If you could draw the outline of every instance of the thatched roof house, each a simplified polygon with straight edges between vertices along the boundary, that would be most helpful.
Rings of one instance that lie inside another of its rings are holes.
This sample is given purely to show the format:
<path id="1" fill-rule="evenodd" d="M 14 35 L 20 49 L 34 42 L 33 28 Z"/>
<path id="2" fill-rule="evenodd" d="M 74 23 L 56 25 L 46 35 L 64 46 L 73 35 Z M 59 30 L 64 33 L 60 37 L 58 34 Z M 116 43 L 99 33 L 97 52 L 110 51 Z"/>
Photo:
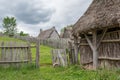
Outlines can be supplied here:
<path id="1" fill-rule="evenodd" d="M 53 38 L 54 39 L 59 39 L 60 37 L 56 29 L 54 28 L 56 27 L 53 27 L 49 29 L 42 31 L 40 28 L 40 34 L 39 32 L 38 38 L 43 39 Z"/>
<path id="2" fill-rule="evenodd" d="M 83 64 L 86 68 L 86 66 L 88 67 L 92 66 L 92 68 L 97 69 L 95 68 L 102 67 L 120 67 L 120 0 L 93 0 L 92 4 L 90 6 L 86 12 L 84 14 L 76 23 L 74 26 L 73 30 L 73 34 L 75 41 L 78 40 L 78 37 L 81 37 L 80 43 L 80 47 L 79 49 L 81 54 L 80 59 L 81 64 Z"/>
<path id="3" fill-rule="evenodd" d="M 72 27 L 66 27 L 64 30 L 64 31 L 61 37 L 64 38 L 70 38 L 72 34 Z"/>

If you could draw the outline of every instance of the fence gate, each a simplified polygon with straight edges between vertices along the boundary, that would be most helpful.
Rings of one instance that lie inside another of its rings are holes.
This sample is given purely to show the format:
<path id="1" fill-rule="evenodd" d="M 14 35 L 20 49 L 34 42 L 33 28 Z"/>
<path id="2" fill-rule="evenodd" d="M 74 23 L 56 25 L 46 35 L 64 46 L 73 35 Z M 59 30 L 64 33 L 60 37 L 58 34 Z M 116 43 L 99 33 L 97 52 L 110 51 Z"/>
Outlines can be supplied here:
<path id="1" fill-rule="evenodd" d="M 67 66 L 67 59 L 66 50 L 64 49 L 53 49 L 52 52 L 52 58 L 53 66 L 58 65 L 63 66 Z"/>
<path id="2" fill-rule="evenodd" d="M 32 61 L 30 48 L 30 44 L 29 44 L 22 42 L 17 43 L 19 42 L 0 42 L 0 64 L 9 64 L 14 63 L 12 64 L 21 63 L 26 63 L 30 61 Z"/>

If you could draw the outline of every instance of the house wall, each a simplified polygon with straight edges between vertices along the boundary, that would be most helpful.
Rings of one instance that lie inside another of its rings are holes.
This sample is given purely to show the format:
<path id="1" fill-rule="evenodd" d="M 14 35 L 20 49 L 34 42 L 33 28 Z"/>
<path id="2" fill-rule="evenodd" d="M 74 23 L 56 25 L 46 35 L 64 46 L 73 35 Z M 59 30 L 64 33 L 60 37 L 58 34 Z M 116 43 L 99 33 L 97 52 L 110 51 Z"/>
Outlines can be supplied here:
<path id="1" fill-rule="evenodd" d="M 112 32 L 106 33 L 104 39 L 103 38 L 104 42 L 101 43 L 99 49 L 98 47 L 98 51 L 99 59 L 98 57 L 99 67 L 105 68 L 118 67 L 119 69 L 120 65 L 120 41 L 116 42 L 108 42 L 108 40 L 119 40 L 120 38 L 120 31 L 115 31 L 117 32 Z M 87 39 L 83 39 L 81 40 L 80 53 L 80 60 L 81 64 L 88 68 L 90 68 L 93 64 L 93 53 L 86 40 Z M 101 35 L 99 35 L 97 39 L 100 40 Z M 104 41 L 107 40 L 106 42 Z"/>
<path id="2" fill-rule="evenodd" d="M 57 32 L 55 31 L 54 30 L 50 37 L 51 38 L 55 39 L 59 39 L 60 38 Z"/>

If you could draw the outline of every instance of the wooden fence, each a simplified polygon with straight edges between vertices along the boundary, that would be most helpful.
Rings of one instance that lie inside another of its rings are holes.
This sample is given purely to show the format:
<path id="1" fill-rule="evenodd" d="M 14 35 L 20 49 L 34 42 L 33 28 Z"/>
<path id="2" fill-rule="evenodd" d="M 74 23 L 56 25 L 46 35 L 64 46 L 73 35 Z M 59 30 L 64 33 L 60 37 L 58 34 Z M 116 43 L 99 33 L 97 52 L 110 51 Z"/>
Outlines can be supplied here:
<path id="1" fill-rule="evenodd" d="M 36 37 L 28 36 L 22 36 L 16 35 L 18 36 L 14 36 L 14 38 L 18 39 L 29 42 L 34 43 L 36 43 L 37 39 Z"/>
<path id="2" fill-rule="evenodd" d="M 30 45 L 25 43 L 10 42 L 0 42 L 0 64 L 4 64 L 15 63 L 25 63 L 30 61 L 31 63 L 32 59 L 31 56 Z"/>
<path id="3" fill-rule="evenodd" d="M 24 63 L 28 63 L 28 62 L 32 63 L 32 57 L 31 48 L 36 47 L 36 62 L 35 60 L 36 64 L 36 67 L 39 67 L 39 41 L 37 41 L 36 44 L 36 46 L 30 46 L 30 43 L 20 42 L 0 42 L 0 65 L 13 64 Z"/>
<path id="4" fill-rule="evenodd" d="M 67 57 L 66 50 L 64 49 L 53 49 L 52 52 L 52 61 L 54 68 L 56 65 L 61 66 L 67 66 L 68 62 L 67 64 L 68 60 L 67 62 Z"/>
<path id="5" fill-rule="evenodd" d="M 61 39 L 52 39 L 40 40 L 40 44 L 52 47 L 53 48 L 61 49 L 65 49 L 69 47 L 69 42 L 68 44 L 69 40 L 70 39 L 59 38 Z"/>

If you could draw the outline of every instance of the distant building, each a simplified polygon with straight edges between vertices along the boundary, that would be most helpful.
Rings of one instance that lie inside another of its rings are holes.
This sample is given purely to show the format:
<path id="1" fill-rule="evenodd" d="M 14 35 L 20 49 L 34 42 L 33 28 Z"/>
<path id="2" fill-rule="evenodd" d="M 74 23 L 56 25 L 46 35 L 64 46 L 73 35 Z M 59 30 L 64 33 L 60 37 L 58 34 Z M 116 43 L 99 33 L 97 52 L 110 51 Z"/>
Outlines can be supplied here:
<path id="1" fill-rule="evenodd" d="M 42 31 L 42 29 L 40 29 L 40 34 L 39 32 L 38 38 L 43 39 L 50 39 L 48 38 L 55 39 L 59 39 L 60 37 L 56 29 L 54 28 L 56 27 L 52 27 L 52 28 Z"/>

